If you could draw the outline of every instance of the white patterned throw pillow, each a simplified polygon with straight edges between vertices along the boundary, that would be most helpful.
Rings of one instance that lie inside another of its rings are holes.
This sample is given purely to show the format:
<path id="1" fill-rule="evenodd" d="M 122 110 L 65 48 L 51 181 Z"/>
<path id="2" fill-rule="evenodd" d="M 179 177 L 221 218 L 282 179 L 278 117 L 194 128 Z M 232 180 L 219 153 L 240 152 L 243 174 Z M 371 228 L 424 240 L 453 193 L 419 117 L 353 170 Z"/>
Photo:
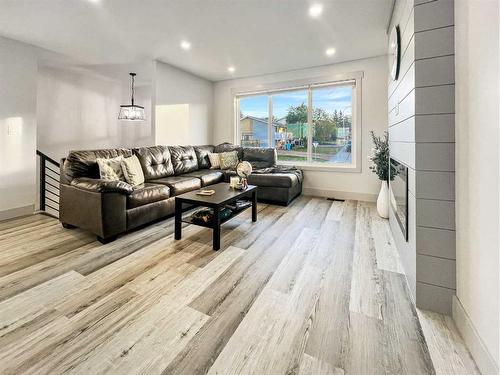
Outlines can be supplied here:
<path id="1" fill-rule="evenodd" d="M 237 151 L 231 151 L 229 152 L 223 152 L 219 154 L 220 158 L 220 169 L 224 170 L 227 169 L 235 169 L 239 162 L 238 155 Z"/>
<path id="2" fill-rule="evenodd" d="M 218 153 L 208 153 L 208 157 L 210 162 L 210 169 L 220 169 L 220 157 Z"/>
<path id="3" fill-rule="evenodd" d="M 117 157 L 108 159 L 104 158 L 97 158 L 96 161 L 98 165 L 99 169 L 100 178 L 105 180 L 114 181 L 126 181 L 122 169 L 121 164 L 124 159 L 122 155 Z"/>
<path id="4" fill-rule="evenodd" d="M 133 156 L 123 159 L 122 163 L 122 167 L 123 173 L 125 177 L 126 182 L 133 186 L 136 186 L 144 183 L 145 179 L 143 171 L 139 160 L 135 154 Z"/>

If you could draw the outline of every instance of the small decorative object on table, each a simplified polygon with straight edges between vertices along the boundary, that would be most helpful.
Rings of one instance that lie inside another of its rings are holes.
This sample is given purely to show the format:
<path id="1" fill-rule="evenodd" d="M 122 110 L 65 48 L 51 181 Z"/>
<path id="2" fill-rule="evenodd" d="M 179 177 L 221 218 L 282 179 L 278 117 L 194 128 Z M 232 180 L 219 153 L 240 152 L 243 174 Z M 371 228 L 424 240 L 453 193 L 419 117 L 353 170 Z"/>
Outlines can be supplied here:
<path id="1" fill-rule="evenodd" d="M 198 195 L 206 196 L 210 196 L 214 194 L 215 194 L 215 190 L 207 189 L 203 190 L 201 190 L 195 193 Z"/>
<path id="2" fill-rule="evenodd" d="M 393 179 L 396 175 L 396 171 L 389 161 L 389 152 L 388 133 L 386 130 L 383 137 L 377 137 L 373 131 L 370 132 L 374 144 L 373 153 L 369 158 L 375 165 L 369 168 L 376 174 L 382 182 L 381 187 L 377 201 L 377 211 L 382 218 L 389 218 L 389 190 L 388 188 L 389 178 Z M 389 168 L 391 168 L 390 174 L 389 172 Z"/>
<path id="3" fill-rule="evenodd" d="M 237 165 L 236 170 L 237 174 L 242 179 L 240 180 L 241 186 L 240 190 L 245 190 L 248 186 L 248 177 L 252 172 L 252 168 L 251 164 L 247 161 L 242 161 Z"/>
<path id="4" fill-rule="evenodd" d="M 237 176 L 233 176 L 231 177 L 230 178 L 230 187 L 232 188 L 236 188 L 237 186 L 240 182 L 240 178 Z"/>

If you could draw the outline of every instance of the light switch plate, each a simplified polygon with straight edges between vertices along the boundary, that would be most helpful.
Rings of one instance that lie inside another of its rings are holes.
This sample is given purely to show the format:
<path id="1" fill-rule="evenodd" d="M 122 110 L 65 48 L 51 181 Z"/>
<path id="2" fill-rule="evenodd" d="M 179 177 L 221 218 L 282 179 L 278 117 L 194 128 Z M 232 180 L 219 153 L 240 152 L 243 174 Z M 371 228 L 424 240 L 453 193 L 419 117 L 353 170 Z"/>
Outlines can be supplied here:
<path id="1" fill-rule="evenodd" d="M 13 117 L 15 118 L 8 118 L 7 121 L 7 135 L 10 136 L 17 136 L 21 134 L 22 123 L 22 119 L 18 117 Z"/>

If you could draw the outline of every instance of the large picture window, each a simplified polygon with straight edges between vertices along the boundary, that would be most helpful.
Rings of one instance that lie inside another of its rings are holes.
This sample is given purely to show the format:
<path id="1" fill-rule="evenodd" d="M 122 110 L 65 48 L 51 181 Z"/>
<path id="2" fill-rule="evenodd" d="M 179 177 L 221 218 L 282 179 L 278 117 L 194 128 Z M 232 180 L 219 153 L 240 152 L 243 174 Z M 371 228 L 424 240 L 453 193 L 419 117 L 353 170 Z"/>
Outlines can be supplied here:
<path id="1" fill-rule="evenodd" d="M 333 167 L 335 166 L 356 168 L 360 136 L 356 121 L 358 121 L 356 93 L 357 88 L 356 79 L 351 79 L 334 82 L 309 84 L 297 87 L 282 88 L 247 94 L 235 94 L 237 139 L 241 145 L 249 147 L 276 147 L 278 154 L 278 161 L 284 164 L 288 163 L 317 166 Z"/>

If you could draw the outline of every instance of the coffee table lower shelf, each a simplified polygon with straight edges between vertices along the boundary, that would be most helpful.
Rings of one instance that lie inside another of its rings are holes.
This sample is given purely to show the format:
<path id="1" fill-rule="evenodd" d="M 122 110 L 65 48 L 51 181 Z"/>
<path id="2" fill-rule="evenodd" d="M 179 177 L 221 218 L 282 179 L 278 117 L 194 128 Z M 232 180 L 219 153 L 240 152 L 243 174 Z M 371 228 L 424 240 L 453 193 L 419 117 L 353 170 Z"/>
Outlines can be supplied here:
<path id="1" fill-rule="evenodd" d="M 214 224 L 213 220 L 209 222 L 205 223 L 195 220 L 192 219 L 192 214 L 190 214 L 182 217 L 182 222 L 190 224 L 204 227 L 213 229 Z M 239 210 L 234 210 L 232 214 L 231 215 L 220 220 L 220 225 L 221 225 L 235 217 L 246 210 L 247 209 L 252 207 L 248 206 Z"/>
<path id="2" fill-rule="evenodd" d="M 213 231 L 213 250 L 220 250 L 220 226 L 251 207 L 252 211 L 252 221 L 257 222 L 257 187 L 250 185 L 246 191 L 239 192 L 228 190 L 228 184 L 222 183 L 214 186 L 219 193 L 219 197 L 209 197 L 197 196 L 192 193 L 183 194 L 175 198 L 175 239 L 180 240 L 182 236 L 182 223 L 186 223 L 212 229 Z M 204 207 L 213 208 L 214 218 L 209 222 L 205 223 L 192 219 L 192 215 L 183 215 L 183 204 L 189 204 L 195 208 Z M 219 213 L 227 204 L 243 198 L 251 198 L 252 205 L 234 211 L 230 216 L 220 219 Z"/>

